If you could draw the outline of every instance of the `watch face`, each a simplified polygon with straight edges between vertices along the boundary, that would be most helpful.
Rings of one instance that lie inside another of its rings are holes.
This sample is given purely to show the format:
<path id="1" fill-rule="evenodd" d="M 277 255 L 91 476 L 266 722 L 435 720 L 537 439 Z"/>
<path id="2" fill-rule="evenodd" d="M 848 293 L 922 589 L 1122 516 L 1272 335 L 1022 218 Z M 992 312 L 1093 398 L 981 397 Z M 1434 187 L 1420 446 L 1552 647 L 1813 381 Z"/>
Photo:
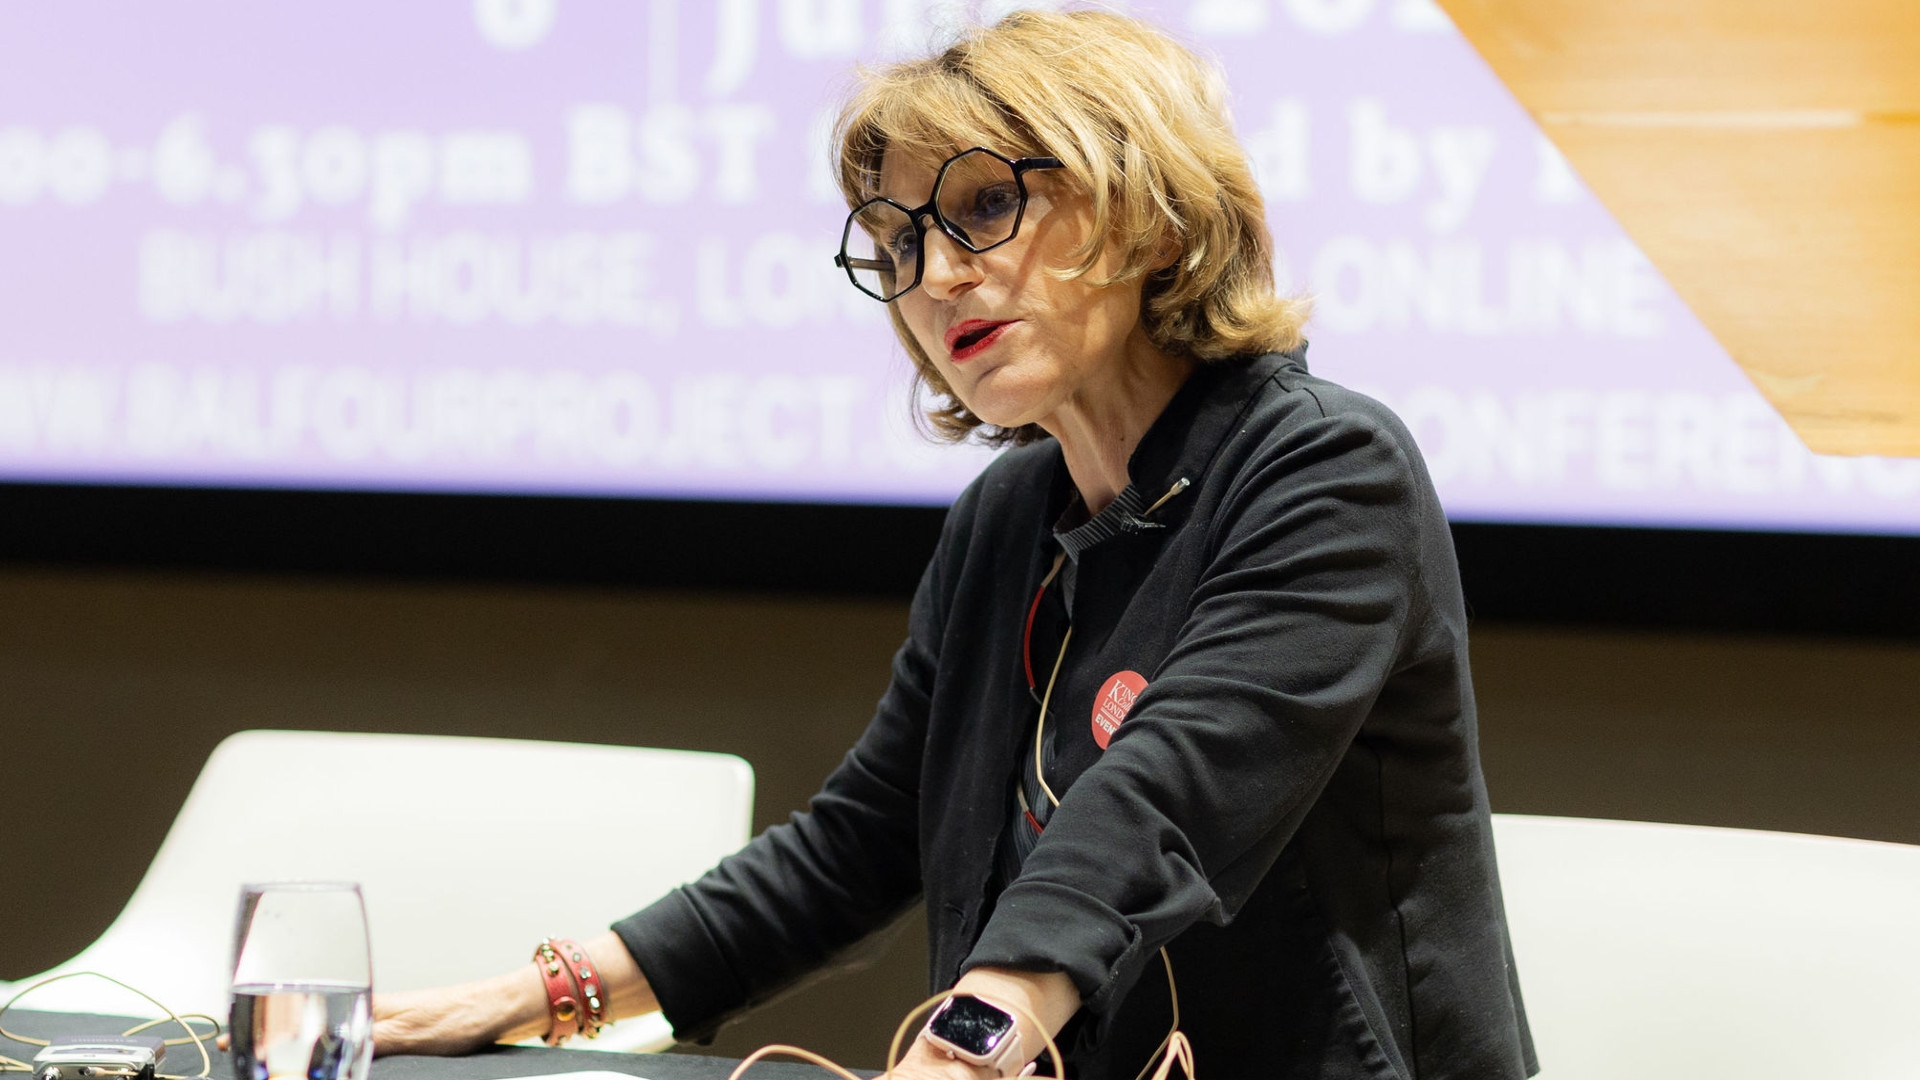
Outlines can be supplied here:
<path id="1" fill-rule="evenodd" d="M 957 995 L 951 999 L 932 1021 L 930 1029 L 933 1034 L 967 1053 L 983 1058 L 990 1057 L 1015 1026 L 1014 1018 L 1000 1009 L 969 995 Z"/>

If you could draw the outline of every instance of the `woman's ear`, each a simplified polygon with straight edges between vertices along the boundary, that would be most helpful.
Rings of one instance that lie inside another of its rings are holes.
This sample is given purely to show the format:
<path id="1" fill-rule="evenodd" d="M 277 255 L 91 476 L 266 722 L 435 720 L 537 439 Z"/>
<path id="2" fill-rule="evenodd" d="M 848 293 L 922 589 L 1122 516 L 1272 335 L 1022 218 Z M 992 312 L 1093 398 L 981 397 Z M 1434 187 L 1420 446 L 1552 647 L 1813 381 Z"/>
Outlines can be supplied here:
<path id="1" fill-rule="evenodd" d="M 1183 255 L 1182 246 L 1178 237 L 1171 228 L 1163 228 L 1153 248 L 1153 256 L 1150 265 L 1150 272 L 1157 273 L 1175 265 Z"/>

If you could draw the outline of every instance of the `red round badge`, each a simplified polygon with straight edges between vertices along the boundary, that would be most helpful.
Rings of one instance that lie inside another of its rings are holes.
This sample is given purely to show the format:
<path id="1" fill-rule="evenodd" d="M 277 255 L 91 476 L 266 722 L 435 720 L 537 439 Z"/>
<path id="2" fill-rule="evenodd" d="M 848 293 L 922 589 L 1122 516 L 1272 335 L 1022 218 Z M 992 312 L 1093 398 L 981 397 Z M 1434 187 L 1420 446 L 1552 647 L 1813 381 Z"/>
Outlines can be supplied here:
<path id="1" fill-rule="evenodd" d="M 1106 749 L 1112 736 L 1128 714 L 1136 698 L 1148 685 L 1147 680 L 1135 671 L 1124 670 L 1115 674 L 1103 685 L 1094 702 L 1091 721 L 1093 738 L 1102 750 Z"/>

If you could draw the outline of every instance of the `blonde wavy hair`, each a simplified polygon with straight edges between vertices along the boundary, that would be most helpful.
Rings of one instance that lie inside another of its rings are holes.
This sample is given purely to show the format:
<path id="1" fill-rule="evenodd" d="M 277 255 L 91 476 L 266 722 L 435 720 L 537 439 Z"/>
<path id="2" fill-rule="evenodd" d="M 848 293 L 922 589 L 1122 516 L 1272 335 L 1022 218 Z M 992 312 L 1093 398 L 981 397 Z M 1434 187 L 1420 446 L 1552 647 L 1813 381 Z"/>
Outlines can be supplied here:
<path id="1" fill-rule="evenodd" d="M 972 28 L 948 48 L 931 57 L 862 70 L 834 129 L 839 183 L 850 208 L 877 194 L 884 155 L 893 149 L 931 170 L 955 152 L 979 145 L 1008 156 L 1059 157 L 1072 181 L 1092 198 L 1093 228 L 1070 265 L 1052 270 L 1064 278 L 1088 275 L 1111 252 L 1118 267 L 1094 285 L 1144 279 L 1141 322 L 1154 344 L 1171 353 L 1205 362 L 1291 349 L 1298 344 L 1309 307 L 1305 299 L 1276 296 L 1263 201 L 1227 113 L 1225 80 L 1218 68 L 1142 20 L 1103 11 L 1018 11 L 989 26 Z M 924 417 L 931 434 L 949 441 L 1028 442 L 1045 435 L 1035 424 L 1009 430 L 982 422 L 959 401 L 890 304 L 895 331 L 935 401 Z M 1169 239 L 1178 258 L 1167 263 Z"/>

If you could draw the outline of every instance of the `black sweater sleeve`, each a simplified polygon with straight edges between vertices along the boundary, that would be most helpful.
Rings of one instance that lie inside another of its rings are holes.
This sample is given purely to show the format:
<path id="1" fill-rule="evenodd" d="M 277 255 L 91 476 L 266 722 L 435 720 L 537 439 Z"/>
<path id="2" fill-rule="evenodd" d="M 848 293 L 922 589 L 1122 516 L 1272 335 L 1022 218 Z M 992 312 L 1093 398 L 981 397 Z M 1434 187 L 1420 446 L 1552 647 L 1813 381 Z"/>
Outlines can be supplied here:
<path id="1" fill-rule="evenodd" d="M 966 964 L 1063 971 L 1073 979 L 1090 1011 L 1101 1014 L 1124 997 L 1157 949 L 1199 919 L 1225 924 L 1257 886 L 1334 772 L 1392 671 L 1420 589 L 1419 534 L 1437 516 L 1394 429 L 1361 407 L 1330 415 L 1313 407 L 1310 417 L 1271 434 L 1236 464 L 1237 474 L 1210 521 L 1210 556 L 1174 645 L 1099 759 L 1072 784 L 1017 879 L 1005 890 Z"/>
<path id="2" fill-rule="evenodd" d="M 893 657 L 891 680 L 867 729 L 802 813 L 766 831 L 706 874 L 613 926 L 646 975 L 680 1041 L 704 1039 L 732 1016 L 767 1000 L 805 978 L 837 969 L 836 958 L 867 935 L 892 921 L 921 896 L 918 830 L 920 767 L 943 623 L 940 579 L 953 529 L 951 516 L 938 553 L 924 573 L 911 607 L 908 638 Z"/>

